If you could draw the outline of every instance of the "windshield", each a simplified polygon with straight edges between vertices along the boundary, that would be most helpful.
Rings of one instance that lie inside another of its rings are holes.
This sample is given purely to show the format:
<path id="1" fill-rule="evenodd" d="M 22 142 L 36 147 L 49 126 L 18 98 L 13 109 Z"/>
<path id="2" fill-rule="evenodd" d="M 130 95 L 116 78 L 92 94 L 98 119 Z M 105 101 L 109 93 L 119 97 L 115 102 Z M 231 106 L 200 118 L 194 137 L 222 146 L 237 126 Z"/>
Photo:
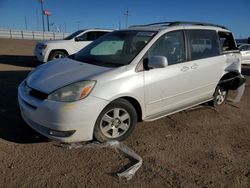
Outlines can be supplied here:
<path id="1" fill-rule="evenodd" d="M 154 31 L 115 31 L 102 37 L 98 39 L 89 45 L 85 48 L 84 48 L 72 57 L 76 60 L 86 63 L 93 64 L 100 66 L 116 67 L 121 66 L 128 65 L 153 37 L 157 33 Z"/>
<path id="2" fill-rule="evenodd" d="M 84 31 L 86 30 L 79 30 L 75 32 L 68 36 L 63 39 L 66 40 L 70 40 L 74 38 L 78 35 Z"/>

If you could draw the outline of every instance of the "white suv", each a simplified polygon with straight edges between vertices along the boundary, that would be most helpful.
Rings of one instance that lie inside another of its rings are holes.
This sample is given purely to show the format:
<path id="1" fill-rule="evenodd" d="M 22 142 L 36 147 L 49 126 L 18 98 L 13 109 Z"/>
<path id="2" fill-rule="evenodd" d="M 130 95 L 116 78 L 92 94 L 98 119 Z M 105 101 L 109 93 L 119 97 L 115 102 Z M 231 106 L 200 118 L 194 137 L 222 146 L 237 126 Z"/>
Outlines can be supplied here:
<path id="1" fill-rule="evenodd" d="M 55 60 L 34 69 L 20 85 L 18 91 L 19 104 L 23 118 L 30 126 L 42 134 L 50 138 L 65 142 L 89 141 L 94 137 L 101 142 L 109 140 L 122 140 L 129 136 L 138 121 L 151 121 L 180 111 L 202 103 L 208 102 L 212 105 L 217 106 L 222 105 L 225 101 L 229 90 L 236 89 L 246 81 L 241 74 L 241 58 L 240 53 L 236 46 L 232 33 L 224 27 L 210 24 L 185 22 L 171 22 L 137 26 L 126 29 L 112 32 L 103 37 L 98 39 L 79 52 L 67 58 Z M 198 47 L 196 42 L 200 40 L 205 42 L 200 42 Z"/>
<path id="2" fill-rule="evenodd" d="M 63 39 L 64 40 L 54 40 L 44 41 L 38 42 L 35 48 L 34 53 L 34 54 L 40 62 L 46 62 L 55 59 L 64 57 L 73 54 L 77 52 L 98 38 L 114 30 L 98 29 L 88 29 L 86 30 L 81 30 L 77 31 Z"/>

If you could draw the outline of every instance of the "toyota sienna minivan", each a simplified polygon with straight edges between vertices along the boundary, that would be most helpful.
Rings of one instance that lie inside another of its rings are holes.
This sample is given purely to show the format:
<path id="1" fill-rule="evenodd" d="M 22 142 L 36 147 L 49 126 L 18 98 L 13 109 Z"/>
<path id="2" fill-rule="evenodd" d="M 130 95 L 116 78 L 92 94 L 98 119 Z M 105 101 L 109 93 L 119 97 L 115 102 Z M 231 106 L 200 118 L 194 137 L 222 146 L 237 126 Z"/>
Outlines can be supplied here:
<path id="1" fill-rule="evenodd" d="M 232 34 L 228 29 L 222 26 L 204 23 L 190 22 L 165 22 L 159 23 L 133 26 L 129 28 L 112 32 L 98 39 L 77 53 L 66 58 L 58 59 L 42 65 L 33 70 L 21 84 L 18 89 L 18 98 L 22 116 L 27 124 L 40 133 L 50 138 L 65 142 L 89 141 L 94 138 L 101 142 L 112 140 L 123 140 L 131 134 L 138 121 L 151 121 L 206 102 L 214 106 L 222 105 L 225 101 L 229 90 L 236 89 L 246 81 L 241 74 L 241 57 Z"/>

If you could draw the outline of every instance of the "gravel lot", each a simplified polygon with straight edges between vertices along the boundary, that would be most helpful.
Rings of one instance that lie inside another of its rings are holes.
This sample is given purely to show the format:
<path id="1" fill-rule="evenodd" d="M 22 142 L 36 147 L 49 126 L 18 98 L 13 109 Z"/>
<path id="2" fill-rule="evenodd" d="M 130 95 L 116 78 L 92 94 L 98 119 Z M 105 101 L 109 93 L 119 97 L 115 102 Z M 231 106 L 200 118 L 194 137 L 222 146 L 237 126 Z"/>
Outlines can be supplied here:
<path id="1" fill-rule="evenodd" d="M 29 128 L 21 118 L 17 101 L 17 86 L 27 75 L 30 70 L 39 64 L 32 55 L 33 49 L 36 41 L 22 40 L 0 39 L 0 187 L 128 187 L 250 187 L 250 69 L 250 65 L 242 68 L 243 73 L 247 78 L 246 89 L 240 104 L 227 104 L 218 109 L 203 107 L 178 113 L 154 122 L 138 124 L 133 133 L 124 143 L 130 147 L 143 158 L 143 164 L 134 177 L 129 181 L 118 179 L 115 173 L 122 170 L 130 165 L 130 160 L 113 150 L 105 148 L 91 149 L 67 149 L 59 147 L 58 143 L 48 140 Z"/>

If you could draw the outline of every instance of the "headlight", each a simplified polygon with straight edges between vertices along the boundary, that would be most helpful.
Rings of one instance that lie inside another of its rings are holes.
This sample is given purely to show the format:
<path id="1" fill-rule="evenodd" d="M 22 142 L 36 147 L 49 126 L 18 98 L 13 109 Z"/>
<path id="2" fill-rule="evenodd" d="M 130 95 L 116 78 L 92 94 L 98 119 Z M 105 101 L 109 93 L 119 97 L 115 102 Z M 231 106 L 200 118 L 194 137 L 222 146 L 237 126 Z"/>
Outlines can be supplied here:
<path id="1" fill-rule="evenodd" d="M 84 98 L 87 97 L 94 87 L 94 86 L 96 82 L 94 81 L 81 81 L 83 82 L 79 82 L 72 84 L 69 85 L 59 89 L 50 94 L 48 97 L 49 100 L 64 102 L 71 102 L 79 100 Z"/>
<path id="2" fill-rule="evenodd" d="M 45 44 L 39 44 L 38 47 L 40 49 L 44 49 L 48 46 Z"/>

